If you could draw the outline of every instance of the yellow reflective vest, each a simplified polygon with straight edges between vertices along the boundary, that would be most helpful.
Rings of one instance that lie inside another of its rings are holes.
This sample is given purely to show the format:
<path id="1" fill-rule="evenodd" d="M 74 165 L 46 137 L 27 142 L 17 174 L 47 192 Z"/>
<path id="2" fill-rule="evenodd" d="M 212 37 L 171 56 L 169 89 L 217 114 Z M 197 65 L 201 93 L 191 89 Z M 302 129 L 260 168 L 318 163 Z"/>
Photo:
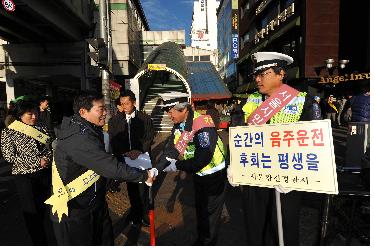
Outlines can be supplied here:
<path id="1" fill-rule="evenodd" d="M 220 137 L 218 135 L 217 143 L 214 152 L 213 156 L 209 164 L 196 173 L 197 175 L 202 176 L 212 174 L 221 170 L 225 168 L 225 162 L 226 152 L 222 141 Z M 186 160 L 194 157 L 195 149 L 196 148 L 193 142 L 193 137 L 188 144 L 188 145 L 183 155 L 184 160 Z M 174 145 L 176 144 L 180 137 L 182 133 L 179 129 L 175 129 L 174 134 Z M 197 112 L 194 112 L 194 115 L 193 120 L 194 120 L 201 115 Z"/>

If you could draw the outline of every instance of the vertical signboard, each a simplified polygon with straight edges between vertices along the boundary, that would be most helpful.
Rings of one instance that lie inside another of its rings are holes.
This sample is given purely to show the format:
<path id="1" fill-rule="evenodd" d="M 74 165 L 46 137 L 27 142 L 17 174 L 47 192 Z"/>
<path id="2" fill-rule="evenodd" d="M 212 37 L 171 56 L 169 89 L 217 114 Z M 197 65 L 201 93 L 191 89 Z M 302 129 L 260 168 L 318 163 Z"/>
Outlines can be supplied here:
<path id="1" fill-rule="evenodd" d="M 231 50 L 233 59 L 238 59 L 239 57 L 239 43 L 238 24 L 238 0 L 232 0 L 232 23 L 231 27 L 232 33 L 232 48 Z"/>

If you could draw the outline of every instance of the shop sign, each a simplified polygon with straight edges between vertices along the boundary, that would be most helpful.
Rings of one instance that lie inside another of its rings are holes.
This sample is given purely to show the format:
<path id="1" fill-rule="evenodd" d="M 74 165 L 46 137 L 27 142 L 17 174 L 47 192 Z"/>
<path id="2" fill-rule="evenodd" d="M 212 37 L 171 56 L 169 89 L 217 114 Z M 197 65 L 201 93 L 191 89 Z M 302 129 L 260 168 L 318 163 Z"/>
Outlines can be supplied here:
<path id="1" fill-rule="evenodd" d="M 237 10 L 238 8 L 238 0 L 232 0 L 232 8 L 233 10 Z"/>
<path id="2" fill-rule="evenodd" d="M 151 71 L 160 71 L 165 70 L 166 66 L 166 64 L 148 64 L 148 70 Z"/>
<path id="3" fill-rule="evenodd" d="M 232 36 L 232 58 L 235 59 L 239 58 L 239 38 L 237 33 L 233 33 Z"/>
<path id="4" fill-rule="evenodd" d="M 205 11 L 205 0 L 200 0 L 200 2 L 201 12 Z"/>
<path id="5" fill-rule="evenodd" d="M 264 2 L 263 0 L 257 8 L 256 9 L 256 13 L 254 14 L 258 15 L 261 11 L 262 12 L 263 9 L 267 6 L 270 1 L 271 0 L 264 0 Z"/>
<path id="6" fill-rule="evenodd" d="M 233 9 L 232 18 L 232 30 L 238 30 L 238 14 L 236 9 L 235 13 Z"/>
<path id="7" fill-rule="evenodd" d="M 322 84 L 326 84 L 330 83 L 337 84 L 341 82 L 352 81 L 361 80 L 370 79 L 370 73 L 363 73 L 355 74 L 351 73 L 353 74 L 345 74 L 343 77 L 343 75 L 331 77 L 320 77 L 320 81 L 318 83 Z"/>
<path id="8" fill-rule="evenodd" d="M 197 30 L 192 32 L 192 36 L 191 40 L 196 41 L 207 41 L 208 39 L 208 38 L 207 34 L 205 30 Z"/>
<path id="9" fill-rule="evenodd" d="M 113 101 L 114 100 L 118 98 L 120 94 L 120 90 L 122 86 L 116 82 L 112 80 L 110 80 L 110 97 Z"/>
<path id="10" fill-rule="evenodd" d="M 261 31 L 256 34 L 255 37 L 255 44 L 256 44 L 263 38 L 267 35 L 268 35 L 269 31 L 272 31 L 282 23 L 286 21 L 289 17 L 293 15 L 295 11 L 294 10 L 294 3 L 293 3 L 282 12 L 274 19 L 269 22 L 265 27 L 261 29 Z"/>

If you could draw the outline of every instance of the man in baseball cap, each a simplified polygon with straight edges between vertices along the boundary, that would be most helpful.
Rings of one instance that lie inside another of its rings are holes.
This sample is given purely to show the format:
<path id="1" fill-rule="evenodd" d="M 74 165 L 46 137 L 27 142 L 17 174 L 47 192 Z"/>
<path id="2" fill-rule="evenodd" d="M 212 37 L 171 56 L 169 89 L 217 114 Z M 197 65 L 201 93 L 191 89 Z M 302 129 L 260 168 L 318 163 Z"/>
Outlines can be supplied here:
<path id="1" fill-rule="evenodd" d="M 197 232 L 198 238 L 193 245 L 213 245 L 216 243 L 221 213 L 223 208 L 224 200 L 226 176 L 225 163 L 226 151 L 222 141 L 219 137 L 212 118 L 208 115 L 201 115 L 193 110 L 189 100 L 189 95 L 185 93 L 175 92 L 160 94 L 163 101 L 162 109 L 166 112 L 174 124 L 172 129 L 170 138 L 166 144 L 159 161 L 155 167 L 166 172 L 174 172 L 180 170 L 193 175 L 195 194 L 195 205 L 197 220 Z"/>

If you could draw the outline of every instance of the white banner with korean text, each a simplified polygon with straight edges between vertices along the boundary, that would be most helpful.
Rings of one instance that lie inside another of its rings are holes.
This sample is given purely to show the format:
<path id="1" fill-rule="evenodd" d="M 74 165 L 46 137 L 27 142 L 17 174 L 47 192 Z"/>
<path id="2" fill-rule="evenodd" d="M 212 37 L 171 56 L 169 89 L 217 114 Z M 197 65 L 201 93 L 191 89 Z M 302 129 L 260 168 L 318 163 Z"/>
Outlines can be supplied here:
<path id="1" fill-rule="evenodd" d="M 250 126 L 230 127 L 229 133 L 230 159 L 230 163 L 233 173 L 233 183 L 243 185 L 247 185 L 272 188 L 276 185 L 280 185 L 294 190 L 312 192 L 332 194 L 338 194 L 338 186 L 333 142 L 331 124 L 331 120 L 318 120 L 314 121 L 279 124 L 251 125 Z"/>

